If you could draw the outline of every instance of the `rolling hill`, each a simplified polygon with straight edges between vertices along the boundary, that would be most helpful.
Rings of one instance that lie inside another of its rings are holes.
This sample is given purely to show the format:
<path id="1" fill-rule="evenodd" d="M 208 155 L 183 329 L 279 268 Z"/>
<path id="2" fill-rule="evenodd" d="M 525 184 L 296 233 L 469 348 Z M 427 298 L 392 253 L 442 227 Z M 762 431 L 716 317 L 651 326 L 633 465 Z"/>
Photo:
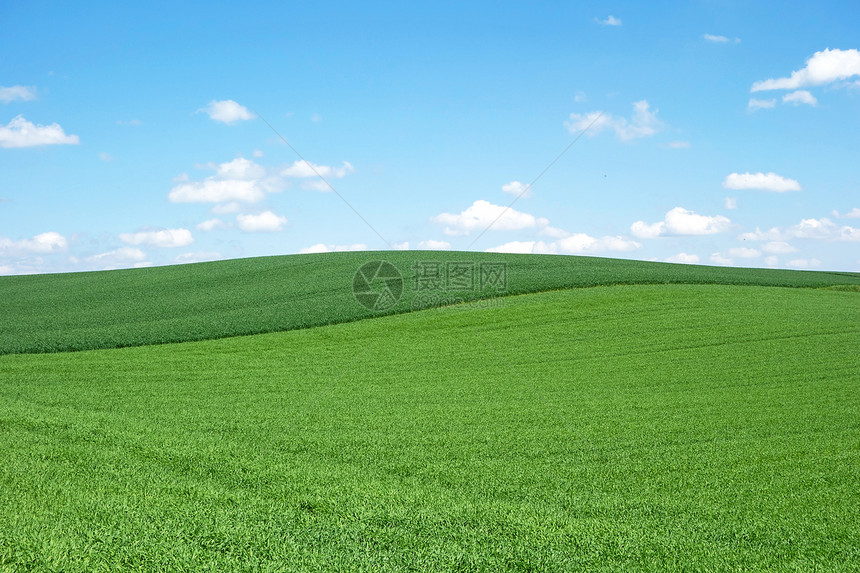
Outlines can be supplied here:
<path id="1" fill-rule="evenodd" d="M 519 571 L 623 570 L 855 570 L 860 558 L 860 377 L 860 296 L 857 275 L 711 268 L 582 258 L 426 253 L 365 253 L 345 255 L 273 258 L 147 270 L 5 279 L 0 290 L 37 307 L 32 314 L 6 301 L 20 345 L 6 331 L 0 365 L 0 570 Z M 410 287 L 407 273 L 416 259 L 463 261 L 508 261 L 508 293 L 473 292 L 485 301 L 452 305 Z M 357 304 L 350 290 L 356 267 L 375 258 L 393 261 L 407 280 L 400 306 L 375 314 Z M 49 329 L 87 318 L 77 331 L 85 343 Z M 408 312 L 414 299 L 440 307 Z M 226 338 L 243 330 L 273 332 Z M 124 291 L 128 323 L 121 322 Z M 62 317 L 50 316 L 62 300 Z M 43 353 L 61 348 L 83 351 Z"/>

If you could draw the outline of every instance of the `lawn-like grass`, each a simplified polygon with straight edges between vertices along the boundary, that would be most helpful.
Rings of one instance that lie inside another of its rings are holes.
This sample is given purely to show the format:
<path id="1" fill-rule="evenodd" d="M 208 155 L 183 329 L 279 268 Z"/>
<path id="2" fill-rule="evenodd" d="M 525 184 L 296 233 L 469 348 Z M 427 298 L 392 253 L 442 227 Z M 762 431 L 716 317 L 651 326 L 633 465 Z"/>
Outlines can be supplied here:
<path id="1" fill-rule="evenodd" d="M 399 313 L 435 305 L 448 299 L 471 299 L 575 287 L 618 284 L 663 284 L 668 283 L 824 287 L 835 285 L 860 285 L 860 274 L 726 268 L 569 256 L 410 251 L 293 255 L 119 271 L 7 277 L 0 277 L 0 354 L 67 351 L 201 340 L 287 330 L 352 321 L 380 314 L 358 305 L 352 294 L 353 276 L 362 264 L 377 259 L 389 261 L 399 270 L 404 280 L 404 292 L 398 304 L 385 313 Z M 491 285 L 481 289 L 478 275 L 472 289 L 416 290 L 415 263 L 437 262 L 444 268 L 449 263 L 473 263 L 477 276 L 482 263 L 505 263 L 508 278 L 503 292 Z"/>
<path id="2" fill-rule="evenodd" d="M 640 285 L 567 290 L 512 297 L 473 307 L 454 307 L 282 333 L 180 344 L 58 354 L 0 356 L 0 570 L 502 571 L 642 570 L 767 571 L 858 570 L 860 544 L 860 294 L 838 290 L 702 285 Z"/>

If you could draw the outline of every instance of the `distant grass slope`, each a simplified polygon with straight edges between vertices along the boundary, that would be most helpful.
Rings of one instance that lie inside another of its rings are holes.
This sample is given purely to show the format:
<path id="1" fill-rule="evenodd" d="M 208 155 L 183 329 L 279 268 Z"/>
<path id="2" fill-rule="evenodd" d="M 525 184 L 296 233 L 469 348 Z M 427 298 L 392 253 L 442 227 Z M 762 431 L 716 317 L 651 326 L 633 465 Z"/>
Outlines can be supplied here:
<path id="1" fill-rule="evenodd" d="M 0 356 L 0 570 L 81 571 L 137 570 L 382 571 L 856 571 L 860 558 L 860 304 L 856 293 L 825 290 L 697 285 L 655 285 L 566 290 L 502 299 L 497 306 L 448 308 L 290 332 L 183 344 L 59 354 Z"/>
<path id="2" fill-rule="evenodd" d="M 392 251 L 279 256 L 143 269 L 71 274 L 0 277 L 0 354 L 49 352 L 121 347 L 208 339 L 279 331 L 351 321 L 379 314 L 357 304 L 351 291 L 354 272 L 365 262 L 379 259 L 391 262 L 402 274 L 405 289 L 401 300 L 387 313 L 399 313 L 459 299 L 484 298 L 501 294 L 492 288 L 481 290 L 449 290 L 436 297 L 437 291 L 416 291 L 413 281 L 415 262 L 475 263 L 477 273 L 482 261 L 507 264 L 507 294 L 534 292 L 573 287 L 619 284 L 681 283 L 816 287 L 860 284 L 860 274 L 748 269 L 683 265 L 599 258 L 543 255 L 517 255 L 463 252 Z"/>

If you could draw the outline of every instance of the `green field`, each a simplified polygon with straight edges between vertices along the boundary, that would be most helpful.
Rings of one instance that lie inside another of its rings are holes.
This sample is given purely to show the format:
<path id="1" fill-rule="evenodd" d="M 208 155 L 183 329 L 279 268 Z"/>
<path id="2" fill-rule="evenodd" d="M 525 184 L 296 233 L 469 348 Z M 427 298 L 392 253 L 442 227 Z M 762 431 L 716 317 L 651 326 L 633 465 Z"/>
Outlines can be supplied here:
<path id="1" fill-rule="evenodd" d="M 380 315 L 357 305 L 351 289 L 354 273 L 364 262 L 384 258 L 400 270 L 406 288 L 398 304 L 387 312 L 396 314 L 433 305 L 433 298 L 422 297 L 413 282 L 415 261 L 447 263 L 468 262 L 477 266 L 489 262 L 507 264 L 507 285 L 503 294 L 492 288 L 448 292 L 449 298 L 476 299 L 506 294 L 519 294 L 567 288 L 625 284 L 720 284 L 803 287 L 825 287 L 833 285 L 860 285 L 860 274 L 712 267 L 585 257 L 449 252 L 408 252 L 343 253 L 283 256 L 106 272 L 0 277 L 0 354 L 68 351 L 189 341 L 282 331 L 351 321 Z"/>
<path id="2" fill-rule="evenodd" d="M 0 570 L 511 571 L 639 570 L 766 571 L 858 570 L 860 541 L 860 275 L 710 268 L 585 258 L 412 252 L 284 257 L 135 271 L 7 278 L 0 282 L 7 318 L 0 361 Z M 406 313 L 417 292 L 409 286 L 394 313 L 359 321 L 370 314 L 351 298 L 352 273 L 367 259 L 393 260 L 407 280 L 413 259 L 508 261 L 508 291 L 530 293 Z M 125 346 L 199 338 L 195 342 L 51 353 L 46 350 Z M 232 333 L 284 331 L 224 338 Z M 89 316 L 76 331 L 62 330 Z M 64 303 L 52 312 L 46 298 Z M 158 324 L 170 329 L 153 339 Z"/>

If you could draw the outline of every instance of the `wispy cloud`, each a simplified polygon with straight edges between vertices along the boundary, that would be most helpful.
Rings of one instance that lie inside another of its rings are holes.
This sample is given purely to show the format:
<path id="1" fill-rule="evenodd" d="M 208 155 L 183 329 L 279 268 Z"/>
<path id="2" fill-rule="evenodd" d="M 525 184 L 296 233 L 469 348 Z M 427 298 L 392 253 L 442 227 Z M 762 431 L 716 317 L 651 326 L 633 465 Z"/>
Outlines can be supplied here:
<path id="1" fill-rule="evenodd" d="M 735 37 L 734 39 L 725 36 L 708 34 L 707 33 L 702 36 L 704 40 L 713 43 L 718 43 L 722 44 L 727 43 L 739 43 L 741 42 L 740 38 Z"/>
<path id="2" fill-rule="evenodd" d="M 17 85 L 13 86 L 0 86 L 0 102 L 5 103 L 9 103 L 15 101 L 30 101 L 35 99 L 37 94 L 36 87 L 34 86 L 28 86 Z"/>
<path id="3" fill-rule="evenodd" d="M 772 172 L 764 173 L 760 172 L 756 173 L 733 173 L 727 176 L 722 185 L 724 188 L 736 190 L 747 189 L 756 189 L 776 192 L 801 191 L 802 187 L 796 180 L 785 177 Z"/>
<path id="4" fill-rule="evenodd" d="M 596 111 L 583 114 L 573 113 L 565 123 L 570 133 L 575 134 L 580 132 L 591 126 L 588 132 L 588 136 L 593 136 L 607 129 L 613 130 L 622 142 L 654 135 L 665 126 L 657 117 L 658 110 L 651 111 L 647 99 L 633 103 L 633 112 L 631 118 L 615 117 L 608 113 Z"/>
<path id="5" fill-rule="evenodd" d="M 180 228 L 175 229 L 151 230 L 138 231 L 134 233 L 123 233 L 118 235 L 119 239 L 124 242 L 133 245 L 150 245 L 160 247 L 181 247 L 186 246 L 194 242 L 194 238 L 188 229 Z"/>
<path id="6" fill-rule="evenodd" d="M 750 113 L 761 109 L 769 109 L 775 107 L 776 103 L 776 99 L 769 99 L 765 100 L 753 98 L 749 98 L 747 109 Z"/>
<path id="7" fill-rule="evenodd" d="M 605 26 L 622 26 L 622 21 L 618 18 L 614 17 L 613 15 L 609 15 L 607 18 L 603 19 L 595 18 L 598 23 Z"/>

